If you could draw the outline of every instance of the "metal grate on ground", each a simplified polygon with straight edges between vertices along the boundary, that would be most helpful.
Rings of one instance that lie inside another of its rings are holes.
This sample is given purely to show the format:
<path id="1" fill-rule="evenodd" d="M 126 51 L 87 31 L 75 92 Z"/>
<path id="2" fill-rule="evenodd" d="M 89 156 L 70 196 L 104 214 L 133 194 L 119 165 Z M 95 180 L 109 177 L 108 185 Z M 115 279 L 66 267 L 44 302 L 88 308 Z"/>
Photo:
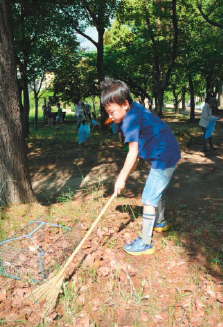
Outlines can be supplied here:
<path id="1" fill-rule="evenodd" d="M 66 227 L 64 226 L 36 220 L 37 221 L 30 221 L 24 228 L 17 232 L 12 236 L 0 242 L 0 274 L 3 276 L 12 278 L 16 280 L 22 279 L 32 283 L 41 283 L 48 277 L 50 273 L 61 266 L 64 262 L 72 253 L 79 242 L 81 237 L 80 226 L 76 224 L 71 227 Z"/>

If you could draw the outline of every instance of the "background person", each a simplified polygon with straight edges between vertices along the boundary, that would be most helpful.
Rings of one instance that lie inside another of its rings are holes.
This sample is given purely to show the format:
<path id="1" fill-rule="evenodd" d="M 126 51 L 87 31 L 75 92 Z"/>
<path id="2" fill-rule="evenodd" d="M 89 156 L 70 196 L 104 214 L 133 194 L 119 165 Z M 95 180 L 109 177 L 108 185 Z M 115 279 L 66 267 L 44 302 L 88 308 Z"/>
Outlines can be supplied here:
<path id="1" fill-rule="evenodd" d="M 82 120 L 84 117 L 83 109 L 82 106 L 82 102 L 80 100 L 76 100 L 74 104 L 75 108 L 75 112 L 76 126 L 76 130 L 78 131 Z"/>
<path id="2" fill-rule="evenodd" d="M 92 130 L 94 130 L 98 128 L 99 129 L 100 129 L 100 125 L 98 121 L 96 120 L 96 116 L 94 112 L 92 114 L 91 124 L 92 126 Z"/>
<path id="3" fill-rule="evenodd" d="M 58 124 L 62 124 L 63 122 L 63 116 L 62 109 L 59 102 L 58 104 L 57 102 L 57 107 L 58 109 L 56 117 L 56 122 L 57 126 Z"/>
<path id="4" fill-rule="evenodd" d="M 212 97 L 210 98 L 206 98 L 205 100 L 205 104 L 202 109 L 201 118 L 200 116 L 199 126 L 201 126 L 203 133 L 203 152 L 207 152 L 208 151 L 207 146 L 207 142 L 209 142 L 210 148 L 210 150 L 215 150 L 213 143 L 212 134 L 211 136 L 206 138 L 205 136 L 207 128 L 209 123 L 214 119 L 216 120 L 217 118 L 212 115 L 212 109 L 216 104 L 216 99 Z"/>
<path id="5" fill-rule="evenodd" d="M 84 102 L 84 109 L 85 117 L 89 117 L 88 118 L 91 122 L 91 108 L 90 104 L 86 102 L 85 104 Z"/>
<path id="6" fill-rule="evenodd" d="M 48 118 L 48 113 L 46 104 L 45 103 L 42 107 L 43 114 L 43 118 L 44 122 L 47 122 Z"/>
<path id="7" fill-rule="evenodd" d="M 48 124 L 49 126 L 53 126 L 53 120 L 54 120 L 52 111 L 51 104 L 52 103 L 48 102 L 47 110 L 48 116 Z"/>

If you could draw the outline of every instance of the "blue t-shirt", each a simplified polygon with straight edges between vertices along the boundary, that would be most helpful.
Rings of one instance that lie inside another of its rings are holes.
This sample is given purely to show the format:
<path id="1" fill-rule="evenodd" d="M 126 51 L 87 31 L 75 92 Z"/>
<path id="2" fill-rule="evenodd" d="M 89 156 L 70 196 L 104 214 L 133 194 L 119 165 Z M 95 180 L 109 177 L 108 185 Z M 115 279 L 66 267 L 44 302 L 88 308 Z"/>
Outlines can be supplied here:
<path id="1" fill-rule="evenodd" d="M 124 135 L 125 142 L 138 142 L 138 153 L 139 157 L 151 162 L 151 168 L 164 170 L 165 169 L 171 167 L 177 163 L 181 156 L 179 147 L 176 139 L 168 125 L 158 117 L 150 111 L 139 104 L 135 102 L 133 102 L 120 125 Z"/>

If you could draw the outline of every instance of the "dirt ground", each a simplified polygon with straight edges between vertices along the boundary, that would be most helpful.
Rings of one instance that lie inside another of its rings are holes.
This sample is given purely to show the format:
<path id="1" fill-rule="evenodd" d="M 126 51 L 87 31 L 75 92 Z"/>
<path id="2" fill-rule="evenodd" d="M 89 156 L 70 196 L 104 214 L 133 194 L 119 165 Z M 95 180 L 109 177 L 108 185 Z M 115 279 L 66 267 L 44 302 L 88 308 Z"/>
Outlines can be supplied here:
<path id="1" fill-rule="evenodd" d="M 26 302 L 21 301 L 25 294 L 36 287 L 30 281 L 16 280 L 6 277 L 0 277 L 0 326 L 39 326 L 111 327 L 160 326 L 223 327 L 223 246 L 222 242 L 223 228 L 223 122 L 218 121 L 214 134 L 214 139 L 217 150 L 204 155 L 202 151 L 202 135 L 199 129 L 193 134 L 193 130 L 197 128 L 186 123 L 166 119 L 175 133 L 181 148 L 182 156 L 168 189 L 166 215 L 170 228 L 166 233 L 154 233 L 153 241 L 155 249 L 154 255 L 143 257 L 131 257 L 123 251 L 124 244 L 129 242 L 140 233 L 142 209 L 141 202 L 141 192 L 150 166 L 140 161 L 136 170 L 129 177 L 125 190 L 121 196 L 114 200 L 95 230 L 74 259 L 56 306 L 48 316 L 42 317 L 44 302 L 33 305 L 30 301 Z M 68 226 L 75 220 L 82 224 L 78 235 L 81 239 L 112 194 L 114 181 L 123 164 L 127 150 L 119 144 L 113 136 L 102 144 L 98 143 L 99 135 L 91 143 L 81 146 L 71 141 L 66 148 L 52 148 L 42 151 L 40 145 L 31 147 L 28 156 L 33 188 L 39 204 L 27 205 L 9 208 L 5 214 L 12 219 L 4 221 L 3 228 L 8 230 L 19 221 L 19 226 L 24 225 L 30 220 L 52 218 L 54 223 L 63 223 Z"/>

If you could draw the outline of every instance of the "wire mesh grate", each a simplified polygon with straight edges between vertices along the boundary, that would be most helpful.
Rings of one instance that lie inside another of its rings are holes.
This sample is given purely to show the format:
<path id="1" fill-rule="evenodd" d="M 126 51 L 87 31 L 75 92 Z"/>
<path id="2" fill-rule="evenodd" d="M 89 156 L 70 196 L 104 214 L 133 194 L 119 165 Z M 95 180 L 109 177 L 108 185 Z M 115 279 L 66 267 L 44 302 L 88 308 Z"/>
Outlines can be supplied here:
<path id="1" fill-rule="evenodd" d="M 32 283 L 39 283 L 44 281 L 52 271 L 61 266 L 64 261 L 71 255 L 75 248 L 81 237 L 80 229 L 80 225 L 76 224 L 71 227 L 67 227 L 42 221 L 30 221 L 24 228 L 17 232 L 12 236 L 0 242 L 0 275 L 16 279 L 22 279 Z"/>

